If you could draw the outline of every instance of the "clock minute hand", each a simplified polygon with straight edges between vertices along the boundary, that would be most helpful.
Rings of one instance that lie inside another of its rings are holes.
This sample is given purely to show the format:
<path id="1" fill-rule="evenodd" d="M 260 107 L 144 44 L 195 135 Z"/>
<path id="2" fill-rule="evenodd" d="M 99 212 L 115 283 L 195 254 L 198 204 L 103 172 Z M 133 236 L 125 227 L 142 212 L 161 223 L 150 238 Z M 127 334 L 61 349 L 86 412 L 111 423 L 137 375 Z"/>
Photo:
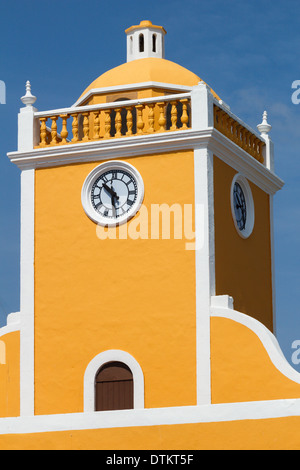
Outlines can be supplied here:
<path id="1" fill-rule="evenodd" d="M 111 198 L 115 198 L 119 199 L 119 198 L 116 193 L 115 191 L 114 191 L 110 188 L 104 183 L 103 186 L 106 191 L 113 197 Z"/>

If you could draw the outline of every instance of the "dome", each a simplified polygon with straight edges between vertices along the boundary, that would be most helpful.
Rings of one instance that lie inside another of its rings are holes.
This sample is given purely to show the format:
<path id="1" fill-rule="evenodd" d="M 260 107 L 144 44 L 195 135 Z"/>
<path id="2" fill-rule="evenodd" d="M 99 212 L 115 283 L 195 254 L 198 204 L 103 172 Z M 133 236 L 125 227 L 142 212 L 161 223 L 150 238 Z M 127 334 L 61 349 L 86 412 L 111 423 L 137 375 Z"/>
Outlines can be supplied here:
<path id="1" fill-rule="evenodd" d="M 138 59 L 125 63 L 110 70 L 101 75 L 88 86 L 81 96 L 80 99 L 91 90 L 93 89 L 141 83 L 146 82 L 155 82 L 192 87 L 198 84 L 201 80 L 197 75 L 185 68 L 171 61 L 161 58 L 147 58 L 143 59 Z M 211 90 L 215 98 L 219 100 L 219 98 L 215 92 Z"/>

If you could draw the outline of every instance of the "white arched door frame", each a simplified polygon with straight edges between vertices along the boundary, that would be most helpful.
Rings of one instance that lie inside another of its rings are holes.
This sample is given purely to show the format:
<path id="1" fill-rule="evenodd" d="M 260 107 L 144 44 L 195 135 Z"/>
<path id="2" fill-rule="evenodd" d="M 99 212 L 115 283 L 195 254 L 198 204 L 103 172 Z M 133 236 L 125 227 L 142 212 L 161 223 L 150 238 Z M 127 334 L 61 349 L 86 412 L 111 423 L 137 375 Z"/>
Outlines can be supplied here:
<path id="1" fill-rule="evenodd" d="M 95 411 L 95 377 L 100 368 L 106 363 L 114 361 L 124 363 L 131 370 L 133 377 L 134 403 L 134 409 L 139 409 L 144 408 L 144 376 L 141 368 L 139 364 L 135 359 L 135 358 L 125 351 L 117 350 L 107 350 L 94 357 L 87 367 L 84 376 L 84 412 L 91 412 Z"/>

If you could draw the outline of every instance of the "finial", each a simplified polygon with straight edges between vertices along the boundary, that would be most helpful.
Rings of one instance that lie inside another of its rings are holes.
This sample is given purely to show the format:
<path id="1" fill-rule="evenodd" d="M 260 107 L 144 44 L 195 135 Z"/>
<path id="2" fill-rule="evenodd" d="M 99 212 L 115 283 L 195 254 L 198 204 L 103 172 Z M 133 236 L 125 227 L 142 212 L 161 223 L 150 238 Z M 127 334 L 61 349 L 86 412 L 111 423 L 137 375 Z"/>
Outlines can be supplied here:
<path id="1" fill-rule="evenodd" d="M 26 84 L 26 93 L 21 99 L 21 100 L 26 106 L 27 107 L 32 107 L 32 106 L 35 102 L 37 98 L 31 94 L 31 86 L 30 81 L 27 81 Z"/>
<path id="2" fill-rule="evenodd" d="M 263 119 L 261 124 L 257 125 L 257 127 L 261 135 L 269 133 L 272 127 L 267 121 L 267 111 L 264 111 L 263 115 Z"/>

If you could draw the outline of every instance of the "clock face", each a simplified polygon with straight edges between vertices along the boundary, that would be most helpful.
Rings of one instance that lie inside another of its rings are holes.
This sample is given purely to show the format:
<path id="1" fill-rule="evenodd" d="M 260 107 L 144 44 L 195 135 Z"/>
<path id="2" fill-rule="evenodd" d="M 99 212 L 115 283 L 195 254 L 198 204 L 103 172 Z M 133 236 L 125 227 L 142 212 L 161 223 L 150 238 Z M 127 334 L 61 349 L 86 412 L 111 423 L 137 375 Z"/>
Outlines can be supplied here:
<path id="1" fill-rule="evenodd" d="M 138 196 L 138 187 L 137 182 L 133 175 L 123 169 L 119 169 L 115 168 L 104 172 L 95 180 L 91 190 L 91 201 L 94 208 L 102 217 L 112 220 L 113 219 L 117 220 L 122 216 L 129 213 L 136 201 Z"/>
<path id="2" fill-rule="evenodd" d="M 238 233 L 243 239 L 247 239 L 252 234 L 254 227 L 255 217 L 254 202 L 250 185 L 246 178 L 242 174 L 238 173 L 234 176 L 232 181 L 231 188 L 231 206 L 233 221 L 235 226 Z"/>
<path id="3" fill-rule="evenodd" d="M 247 212 L 246 201 L 244 193 L 239 183 L 235 182 L 233 190 L 233 195 L 234 211 L 237 225 L 240 231 L 241 231 L 245 230 L 246 226 L 247 216 Z"/>
<path id="4" fill-rule="evenodd" d="M 104 226 L 115 226 L 126 222 L 136 214 L 142 203 L 144 195 L 144 186 L 141 176 L 136 168 L 126 162 L 118 161 L 111 161 L 100 165 L 93 170 L 87 177 L 82 188 L 82 201 L 83 207 L 87 215 L 95 222 Z"/>

